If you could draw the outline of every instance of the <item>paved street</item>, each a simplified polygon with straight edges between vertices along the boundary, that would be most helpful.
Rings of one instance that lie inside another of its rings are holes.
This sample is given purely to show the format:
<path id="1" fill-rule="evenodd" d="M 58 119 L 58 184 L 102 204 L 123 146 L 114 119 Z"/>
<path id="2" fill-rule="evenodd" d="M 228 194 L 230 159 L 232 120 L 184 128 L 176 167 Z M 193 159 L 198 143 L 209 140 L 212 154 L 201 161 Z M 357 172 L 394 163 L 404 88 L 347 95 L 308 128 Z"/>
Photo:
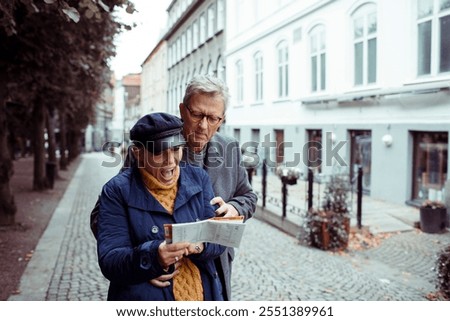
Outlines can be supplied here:
<path id="1" fill-rule="evenodd" d="M 435 274 L 433 270 L 436 253 L 450 242 L 450 233 L 436 234 L 426 234 L 411 228 L 401 233 L 394 233 L 375 248 L 363 250 L 351 250 L 345 253 L 331 253 L 299 245 L 295 238 L 258 219 L 248 220 L 243 242 L 237 252 L 233 269 L 233 300 L 426 300 L 426 295 L 435 290 L 434 283 Z M 9 300 L 105 300 L 109 282 L 103 277 L 98 268 L 95 241 L 89 227 L 89 215 L 103 184 L 119 170 L 119 166 L 111 168 L 100 165 L 103 160 L 111 163 L 112 159 L 99 153 L 83 154 L 83 159 L 76 173 L 26 269 L 21 281 L 20 294 L 11 296 Z"/>

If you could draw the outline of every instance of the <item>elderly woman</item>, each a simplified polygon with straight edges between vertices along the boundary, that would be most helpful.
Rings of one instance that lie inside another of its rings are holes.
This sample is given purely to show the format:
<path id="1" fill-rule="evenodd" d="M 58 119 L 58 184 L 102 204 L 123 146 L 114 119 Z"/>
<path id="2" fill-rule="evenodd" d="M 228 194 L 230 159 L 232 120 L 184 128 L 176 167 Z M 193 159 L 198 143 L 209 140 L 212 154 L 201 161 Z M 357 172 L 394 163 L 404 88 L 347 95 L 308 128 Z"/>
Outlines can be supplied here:
<path id="1" fill-rule="evenodd" d="M 152 113 L 141 118 L 130 131 L 130 138 L 134 144 L 131 148 L 135 161 L 131 167 L 118 174 L 104 185 L 100 199 L 100 207 L 98 219 L 98 259 L 102 273 L 110 282 L 107 300 L 223 300 L 221 284 L 213 260 L 221 255 L 226 247 L 209 243 L 193 243 L 184 242 L 168 244 L 164 241 L 164 223 L 182 223 L 208 219 L 214 216 L 214 209 L 210 204 L 213 194 L 209 177 L 203 169 L 191 166 L 180 161 L 182 157 L 182 146 L 186 143 L 181 133 L 183 124 L 178 117 L 163 113 Z M 175 269 L 175 264 L 178 270 L 169 287 L 156 287 L 148 281 L 165 274 L 171 274 Z"/>

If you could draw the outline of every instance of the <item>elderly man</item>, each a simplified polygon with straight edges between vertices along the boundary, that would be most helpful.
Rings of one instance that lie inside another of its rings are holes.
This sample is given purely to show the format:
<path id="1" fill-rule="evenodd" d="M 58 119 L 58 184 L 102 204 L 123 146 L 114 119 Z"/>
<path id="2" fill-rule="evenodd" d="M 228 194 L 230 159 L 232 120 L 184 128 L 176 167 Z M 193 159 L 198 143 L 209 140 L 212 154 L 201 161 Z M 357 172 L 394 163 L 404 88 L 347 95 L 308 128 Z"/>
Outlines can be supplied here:
<path id="1" fill-rule="evenodd" d="M 245 167 L 241 163 L 241 156 L 239 144 L 236 140 L 218 133 L 218 129 L 224 121 L 229 95 L 227 86 L 219 78 L 203 75 L 196 75 L 188 83 L 183 101 L 179 106 L 181 118 L 184 120 L 183 133 L 188 145 L 182 157 L 189 163 L 204 168 L 208 173 L 212 183 L 215 196 L 210 202 L 217 205 L 216 216 L 233 216 L 242 215 L 246 221 L 254 214 L 257 198 L 248 180 Z M 234 248 L 227 248 L 225 252 L 215 261 L 218 272 L 225 290 L 223 294 L 225 300 L 231 300 L 231 270 L 234 257 Z M 158 283 L 162 286 L 169 284 L 169 276 L 164 276 L 152 282 Z"/>

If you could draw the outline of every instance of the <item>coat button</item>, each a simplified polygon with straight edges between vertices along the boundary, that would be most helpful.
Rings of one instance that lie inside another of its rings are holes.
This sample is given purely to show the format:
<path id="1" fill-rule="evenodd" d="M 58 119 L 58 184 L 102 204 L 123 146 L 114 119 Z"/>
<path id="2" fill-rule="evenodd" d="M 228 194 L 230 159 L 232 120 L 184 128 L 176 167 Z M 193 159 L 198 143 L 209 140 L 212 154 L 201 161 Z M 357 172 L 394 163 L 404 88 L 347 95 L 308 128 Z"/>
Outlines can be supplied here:
<path id="1" fill-rule="evenodd" d="M 151 232 L 155 234 L 158 233 L 159 229 L 158 227 L 154 225 L 155 226 L 152 226 Z"/>

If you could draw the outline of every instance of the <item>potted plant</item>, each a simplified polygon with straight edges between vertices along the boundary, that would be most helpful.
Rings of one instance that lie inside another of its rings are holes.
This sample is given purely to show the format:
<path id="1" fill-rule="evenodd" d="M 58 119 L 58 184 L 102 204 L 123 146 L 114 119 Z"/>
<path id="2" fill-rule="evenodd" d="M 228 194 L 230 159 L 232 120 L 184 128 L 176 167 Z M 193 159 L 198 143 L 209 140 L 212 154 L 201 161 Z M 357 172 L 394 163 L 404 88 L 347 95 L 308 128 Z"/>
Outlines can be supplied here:
<path id="1" fill-rule="evenodd" d="M 300 176 L 300 171 L 298 168 L 292 167 L 293 168 L 282 166 L 278 166 L 276 169 L 276 173 L 277 175 L 281 180 L 283 184 L 293 185 L 297 184 L 297 181 Z"/>
<path id="2" fill-rule="evenodd" d="M 425 200 L 420 207 L 420 227 L 423 232 L 428 233 L 439 233 L 445 231 L 447 224 L 448 217 L 447 216 L 447 209 L 445 205 L 441 202 L 437 201 Z"/>
<path id="3" fill-rule="evenodd" d="M 331 250 L 333 251 L 347 249 L 350 230 L 350 215 L 348 207 L 350 187 L 347 177 L 341 174 L 333 174 L 326 184 L 322 203 L 320 208 L 313 208 L 308 211 L 305 218 L 304 223 L 306 242 L 310 245 L 323 250 Z"/>

